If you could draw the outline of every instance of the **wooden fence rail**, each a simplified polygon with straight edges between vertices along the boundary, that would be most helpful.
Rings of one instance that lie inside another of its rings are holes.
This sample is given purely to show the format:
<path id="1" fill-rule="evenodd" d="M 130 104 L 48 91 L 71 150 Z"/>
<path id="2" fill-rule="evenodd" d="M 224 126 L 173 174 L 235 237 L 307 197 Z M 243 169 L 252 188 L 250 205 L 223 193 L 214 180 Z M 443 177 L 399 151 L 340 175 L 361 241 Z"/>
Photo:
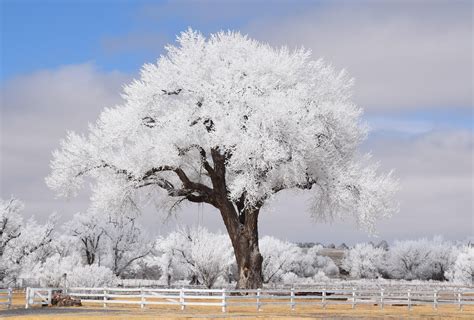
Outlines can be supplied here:
<path id="1" fill-rule="evenodd" d="M 460 311 L 466 305 L 474 305 L 474 288 L 469 288 L 450 290 L 393 290 L 385 288 L 375 289 L 362 289 L 358 288 L 340 289 L 331 288 L 317 289 L 304 288 L 280 289 L 237 290 L 227 289 L 197 289 L 191 288 L 169 289 L 134 288 L 67 288 L 67 294 L 73 297 L 81 299 L 82 303 L 101 304 L 105 308 L 114 304 L 136 305 L 143 309 L 148 305 L 175 305 L 184 311 L 187 306 L 206 306 L 221 307 L 222 312 L 226 312 L 231 306 L 253 306 L 258 310 L 267 305 L 287 305 L 291 310 L 295 310 L 298 306 L 313 305 L 325 308 L 329 305 L 350 305 L 355 308 L 359 305 L 377 305 L 383 309 L 385 305 L 404 306 L 411 310 L 413 306 L 422 305 L 432 305 L 435 310 L 440 305 L 457 305 Z M 52 291 L 59 289 L 45 288 L 27 288 L 27 308 L 33 304 L 49 304 Z"/>
<path id="2" fill-rule="evenodd" d="M 6 306 L 7 308 L 11 308 L 12 302 L 12 289 L 10 288 L 6 289 L 0 289 L 0 305 Z"/>

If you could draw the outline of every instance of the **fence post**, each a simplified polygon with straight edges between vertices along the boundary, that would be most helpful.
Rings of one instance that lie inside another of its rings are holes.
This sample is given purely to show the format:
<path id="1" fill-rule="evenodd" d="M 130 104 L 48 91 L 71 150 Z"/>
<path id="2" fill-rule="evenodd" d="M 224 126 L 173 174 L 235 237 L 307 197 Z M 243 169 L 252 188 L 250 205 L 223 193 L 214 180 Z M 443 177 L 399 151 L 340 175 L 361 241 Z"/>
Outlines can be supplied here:
<path id="1" fill-rule="evenodd" d="M 381 288 L 380 297 L 380 308 L 383 309 L 384 307 L 384 288 Z"/>
<path id="2" fill-rule="evenodd" d="M 25 309 L 28 309 L 29 307 L 29 301 L 30 289 L 28 286 L 26 289 L 26 298 L 25 305 Z"/>
<path id="3" fill-rule="evenodd" d="M 322 303 L 324 310 L 326 307 L 326 289 L 324 288 L 322 292 Z"/>
<path id="4" fill-rule="evenodd" d="M 103 308 L 106 308 L 107 306 L 107 291 L 105 288 L 103 291 Z"/>
<path id="5" fill-rule="evenodd" d="M 184 288 L 181 288 L 180 293 L 180 298 L 181 310 L 184 311 L 185 309 L 185 303 Z"/>
<path id="6" fill-rule="evenodd" d="M 222 290 L 222 312 L 226 312 L 226 290 L 224 287 Z"/>
<path id="7" fill-rule="evenodd" d="M 8 309 L 10 309 L 12 305 L 12 289 L 10 288 L 8 288 Z"/>
<path id="8" fill-rule="evenodd" d="M 462 297 L 462 293 L 461 289 L 457 289 L 459 290 L 458 293 L 458 300 L 459 310 L 462 311 L 463 311 Z"/>
<path id="9" fill-rule="evenodd" d="M 408 310 L 411 310 L 411 289 L 408 289 L 407 293 L 408 299 Z"/>
<path id="10" fill-rule="evenodd" d="M 143 287 L 140 288 L 141 302 L 141 309 L 144 309 L 145 304 L 145 300 Z"/>
<path id="11" fill-rule="evenodd" d="M 260 300 L 261 290 L 259 287 L 257 290 L 257 296 L 256 301 L 257 307 L 257 311 L 261 311 L 260 305 L 261 306 Z"/>
<path id="12" fill-rule="evenodd" d="M 290 302 L 291 310 L 294 311 L 295 309 L 295 297 L 294 288 L 291 288 L 291 295 Z"/>
<path id="13" fill-rule="evenodd" d="M 48 289 L 48 294 L 47 298 L 48 300 L 47 299 L 48 306 L 51 305 L 52 305 L 52 289 Z"/>
<path id="14" fill-rule="evenodd" d="M 355 302 L 356 298 L 355 288 L 353 286 L 352 291 L 352 309 L 356 308 L 355 307 L 356 301 Z"/>
<path id="15" fill-rule="evenodd" d="M 437 301 L 437 291 L 435 288 L 434 292 L 433 301 L 433 309 L 437 310 L 438 306 L 436 305 L 438 304 Z"/>

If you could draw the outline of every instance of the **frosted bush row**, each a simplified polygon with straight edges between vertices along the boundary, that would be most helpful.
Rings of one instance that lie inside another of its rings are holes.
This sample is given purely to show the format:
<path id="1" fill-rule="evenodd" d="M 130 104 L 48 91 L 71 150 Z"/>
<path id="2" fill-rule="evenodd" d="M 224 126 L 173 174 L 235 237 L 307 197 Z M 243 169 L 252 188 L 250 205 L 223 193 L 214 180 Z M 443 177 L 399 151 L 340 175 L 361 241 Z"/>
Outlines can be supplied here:
<path id="1" fill-rule="evenodd" d="M 14 285 L 19 279 L 29 279 L 42 286 L 116 286 L 120 278 L 157 279 L 164 285 L 200 284 L 209 287 L 233 285 L 238 279 L 238 272 L 229 236 L 210 232 L 204 228 L 182 228 L 154 240 L 150 239 L 131 215 L 109 215 L 105 220 L 91 214 L 79 214 L 59 228 L 53 215 L 46 224 L 39 224 L 33 219 L 24 222 L 20 213 L 23 207 L 21 202 L 13 198 L 0 203 L 0 261 L 0 284 L 4 286 Z M 370 279 L 436 280 L 465 285 L 473 285 L 474 273 L 474 248 L 470 246 L 455 245 L 440 238 L 398 241 L 389 247 L 376 247 L 371 244 L 358 244 L 346 250 L 340 269 L 329 256 L 323 256 L 322 246 L 318 245 L 303 248 L 293 243 L 266 236 L 259 240 L 261 253 L 263 257 L 262 272 L 264 285 L 298 285 L 335 282 L 335 278 Z"/>
<path id="2" fill-rule="evenodd" d="M 471 245 L 465 246 L 455 246 L 449 242 L 439 238 L 435 238 L 431 240 L 426 239 L 414 240 L 396 241 L 393 246 L 386 250 L 375 247 L 370 244 L 358 244 L 348 251 L 345 255 L 342 265 L 343 269 L 349 272 L 350 277 L 358 279 L 361 278 L 372 279 L 381 277 L 390 279 L 419 280 L 434 280 L 443 281 L 448 280 L 458 284 L 469 285 L 473 285 L 474 277 L 474 249 Z"/>

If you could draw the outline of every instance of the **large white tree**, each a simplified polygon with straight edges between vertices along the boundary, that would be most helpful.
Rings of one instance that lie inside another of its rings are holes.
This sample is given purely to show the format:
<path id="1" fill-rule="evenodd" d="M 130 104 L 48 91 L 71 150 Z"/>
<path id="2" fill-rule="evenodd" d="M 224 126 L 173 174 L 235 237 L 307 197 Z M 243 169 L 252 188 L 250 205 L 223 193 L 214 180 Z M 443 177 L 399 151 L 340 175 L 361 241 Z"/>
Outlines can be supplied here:
<path id="1" fill-rule="evenodd" d="M 307 190 L 314 198 L 310 211 L 316 218 L 323 219 L 353 215 L 361 226 L 371 230 L 377 217 L 390 215 L 397 209 L 390 199 L 397 187 L 390 174 L 377 174 L 377 165 L 369 163 L 369 157 L 359 154 L 358 147 L 367 135 L 366 126 L 361 123 L 361 109 L 352 102 L 352 79 L 344 72 L 336 72 L 328 63 L 310 60 L 310 52 L 302 49 L 294 51 L 283 48 L 277 49 L 234 32 L 218 33 L 206 38 L 198 32 L 190 30 L 179 35 L 176 46 L 167 46 L 167 52 L 156 63 L 143 65 L 140 77 L 124 88 L 125 103 L 105 110 L 87 136 L 69 133 L 58 151 L 54 152 L 51 175 L 47 179 L 48 186 L 63 196 L 75 195 L 88 176 L 96 181 L 93 198 L 94 205 L 103 211 L 133 209 L 149 197 L 210 204 L 219 210 L 233 245 L 239 272 L 238 287 L 249 288 L 260 287 L 262 259 L 258 245 L 258 217 L 262 207 L 278 192 L 285 189 Z"/>

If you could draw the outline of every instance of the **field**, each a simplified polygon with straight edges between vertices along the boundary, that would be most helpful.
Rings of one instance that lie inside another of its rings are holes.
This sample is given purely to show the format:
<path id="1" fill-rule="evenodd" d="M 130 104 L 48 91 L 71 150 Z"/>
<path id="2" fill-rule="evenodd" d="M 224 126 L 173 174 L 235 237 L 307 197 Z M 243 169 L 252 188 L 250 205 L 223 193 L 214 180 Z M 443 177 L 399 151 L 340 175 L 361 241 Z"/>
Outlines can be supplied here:
<path id="1" fill-rule="evenodd" d="M 430 306 L 414 306 L 410 312 L 405 306 L 386 306 L 382 311 L 377 305 L 361 305 L 353 309 L 348 305 L 332 305 L 324 309 L 318 306 L 297 306 L 296 310 L 291 311 L 288 306 L 263 306 L 261 311 L 257 312 L 254 307 L 229 307 L 227 313 L 222 313 L 218 307 L 188 307 L 183 311 L 179 310 L 179 306 L 151 306 L 142 310 L 137 306 L 125 306 L 117 305 L 104 309 L 96 305 L 87 305 L 80 307 L 61 308 L 53 307 L 36 307 L 24 310 L 24 292 L 15 292 L 13 299 L 13 306 L 11 310 L 0 311 L 0 318 L 29 320 L 38 319 L 106 319 L 177 319 L 181 318 L 190 319 L 244 318 L 274 319 L 307 318 L 341 319 L 350 317 L 363 319 L 368 318 L 393 318 L 436 319 L 474 319 L 474 306 L 465 306 L 463 311 L 459 311 L 457 306 L 451 305 L 444 305 L 435 310 Z"/>

